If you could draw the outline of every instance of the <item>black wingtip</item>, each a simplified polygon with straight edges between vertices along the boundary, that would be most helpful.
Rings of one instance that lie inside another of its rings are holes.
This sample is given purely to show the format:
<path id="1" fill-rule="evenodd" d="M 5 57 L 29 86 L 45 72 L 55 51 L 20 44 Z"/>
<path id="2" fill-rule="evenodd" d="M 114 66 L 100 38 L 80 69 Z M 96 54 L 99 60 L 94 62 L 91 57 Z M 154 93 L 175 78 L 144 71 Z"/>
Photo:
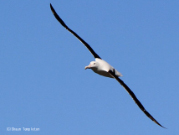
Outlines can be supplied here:
<path id="1" fill-rule="evenodd" d="M 50 2 L 50 7 L 53 14 L 55 14 L 55 11 L 51 3 Z"/>
<path id="2" fill-rule="evenodd" d="M 51 3 L 50 4 L 50 8 L 53 9 L 53 7 Z"/>
<path id="3" fill-rule="evenodd" d="M 50 7 L 52 12 L 55 17 L 61 24 L 63 26 L 67 29 L 69 28 L 67 26 L 64 22 L 59 16 L 56 12 L 51 3 L 50 2 Z"/>
<path id="4" fill-rule="evenodd" d="M 163 126 L 155 120 L 153 121 L 161 127 L 165 129 L 167 129 L 167 128 Z"/>
<path id="5" fill-rule="evenodd" d="M 158 123 L 159 126 L 165 129 L 167 129 L 167 128 Z"/>

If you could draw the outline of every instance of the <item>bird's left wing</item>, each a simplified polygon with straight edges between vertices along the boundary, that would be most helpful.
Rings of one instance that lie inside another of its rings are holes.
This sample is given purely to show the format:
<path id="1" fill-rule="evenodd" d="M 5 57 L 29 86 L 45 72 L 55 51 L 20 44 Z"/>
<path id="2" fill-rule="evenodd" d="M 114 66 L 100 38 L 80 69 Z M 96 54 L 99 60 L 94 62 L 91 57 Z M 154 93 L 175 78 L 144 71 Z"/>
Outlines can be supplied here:
<path id="1" fill-rule="evenodd" d="M 81 41 L 87 48 L 92 54 L 94 57 L 94 58 L 98 58 L 101 59 L 99 55 L 92 49 L 88 43 L 84 41 L 81 37 L 68 27 L 64 22 L 59 16 L 56 12 L 51 4 L 50 3 L 50 7 L 52 11 L 52 12 L 57 20 L 58 20 L 63 27 L 64 27 L 71 33 Z"/>
<path id="2" fill-rule="evenodd" d="M 152 115 L 148 112 L 137 98 L 130 88 L 119 78 L 110 70 L 111 71 L 108 71 L 110 75 L 118 81 L 126 90 L 133 99 L 138 106 L 146 115 L 147 116 L 153 121 L 160 126 L 164 128 L 166 128 L 162 126 L 158 121 L 154 119 Z"/>

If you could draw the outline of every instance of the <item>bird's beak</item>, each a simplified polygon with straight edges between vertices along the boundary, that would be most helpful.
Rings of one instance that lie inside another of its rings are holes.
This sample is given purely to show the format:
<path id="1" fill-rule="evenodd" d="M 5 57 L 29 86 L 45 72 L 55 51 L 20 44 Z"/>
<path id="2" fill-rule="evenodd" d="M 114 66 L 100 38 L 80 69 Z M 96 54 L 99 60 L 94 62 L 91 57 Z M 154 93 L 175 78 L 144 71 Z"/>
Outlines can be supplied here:
<path id="1" fill-rule="evenodd" d="M 85 70 L 88 69 L 92 68 L 91 67 L 90 63 L 89 65 L 85 67 Z"/>

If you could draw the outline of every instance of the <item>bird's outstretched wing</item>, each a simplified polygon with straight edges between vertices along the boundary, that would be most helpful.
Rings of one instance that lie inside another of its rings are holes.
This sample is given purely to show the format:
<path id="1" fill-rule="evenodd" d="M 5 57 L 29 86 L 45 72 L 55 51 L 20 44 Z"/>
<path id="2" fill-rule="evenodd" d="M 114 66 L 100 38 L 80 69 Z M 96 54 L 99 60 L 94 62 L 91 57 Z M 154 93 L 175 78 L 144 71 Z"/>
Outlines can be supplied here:
<path id="1" fill-rule="evenodd" d="M 130 88 L 119 78 L 111 71 L 108 71 L 110 75 L 118 81 L 126 90 L 133 99 L 138 106 L 146 115 L 147 116 L 153 121 L 160 126 L 164 128 L 166 128 L 162 126 L 158 121 L 154 119 L 152 115 L 148 112 L 137 98 Z"/>
<path id="2" fill-rule="evenodd" d="M 94 57 L 95 58 L 100 58 L 101 59 L 99 55 L 95 53 L 95 52 L 90 46 L 90 45 L 86 42 L 77 34 L 67 26 L 64 22 L 59 16 L 56 12 L 51 4 L 50 5 L 51 10 L 55 17 L 60 23 L 60 24 L 64 27 L 71 33 L 81 41 L 88 49 L 92 54 Z"/>

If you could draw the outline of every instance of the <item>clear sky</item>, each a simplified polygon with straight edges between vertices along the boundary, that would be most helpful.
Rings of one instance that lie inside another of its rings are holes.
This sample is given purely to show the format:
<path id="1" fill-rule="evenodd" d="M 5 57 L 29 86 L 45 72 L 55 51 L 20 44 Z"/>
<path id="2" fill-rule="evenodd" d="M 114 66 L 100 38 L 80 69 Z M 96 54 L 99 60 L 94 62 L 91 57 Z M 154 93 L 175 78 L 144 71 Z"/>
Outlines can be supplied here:
<path id="1" fill-rule="evenodd" d="M 25 0 L 1 0 L 0 3 L 0 67 L 0 134 L 3 135 L 69 135 L 175 135 L 179 134 L 179 43 L 179 0 L 153 0 L 149 1 L 139 0 L 105 0 L 101 1 L 91 0 L 87 1 L 81 0 L 43 0 L 39 1 Z M 132 90 L 145 107 L 166 129 L 161 128 L 145 116 L 122 86 L 114 79 L 100 76 L 89 70 L 83 70 L 94 58 L 82 43 L 60 25 L 54 17 L 50 9 L 50 2 L 68 26 L 81 36 L 101 57 L 123 74 L 121 78 Z M 12 131 L 12 128 L 21 129 L 21 131 Z M 36 131 L 31 131 L 35 128 Z M 23 131 L 30 129 L 30 131 Z"/>

